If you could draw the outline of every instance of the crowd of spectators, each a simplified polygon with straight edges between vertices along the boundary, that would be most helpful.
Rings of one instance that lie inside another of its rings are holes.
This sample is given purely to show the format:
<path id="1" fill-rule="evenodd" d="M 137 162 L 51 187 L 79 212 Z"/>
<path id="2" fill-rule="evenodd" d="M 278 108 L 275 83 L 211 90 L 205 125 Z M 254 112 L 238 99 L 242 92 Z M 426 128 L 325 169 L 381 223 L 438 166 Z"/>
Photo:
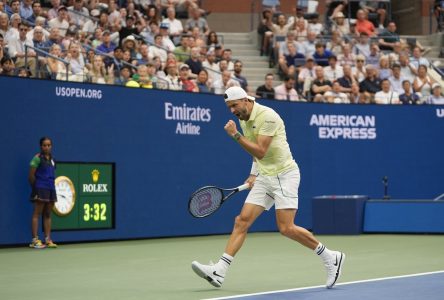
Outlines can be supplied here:
<path id="1" fill-rule="evenodd" d="M 29 77 L 120 85 L 131 87 L 153 88 L 222 94 L 229 86 L 242 86 L 250 95 L 279 100 L 325 102 L 331 103 L 444 104 L 440 86 L 426 74 L 431 63 L 422 55 L 427 50 L 418 43 L 402 40 L 397 33 L 396 23 L 389 20 L 384 2 L 359 1 L 355 11 L 350 9 L 348 1 L 334 1 L 330 4 L 326 22 L 321 22 L 317 14 L 306 14 L 305 8 L 295 7 L 292 16 L 288 17 L 278 12 L 279 6 L 264 6 L 258 33 L 262 36 L 261 55 L 269 55 L 271 65 L 276 67 L 277 74 L 265 74 L 265 83 L 253 91 L 242 74 L 243 62 L 233 59 L 231 49 L 226 49 L 217 33 L 211 29 L 206 19 L 207 12 L 200 7 L 198 0 L 109 0 L 106 4 L 95 0 L 52 0 L 47 8 L 38 0 L 0 0 L 0 75 Z M 281 84 L 275 84 L 273 80 L 282 80 Z M 263 2 L 276 3 L 280 1 L 269 0 Z"/>
<path id="2" fill-rule="evenodd" d="M 242 62 L 232 60 L 232 50 L 225 49 L 216 32 L 211 30 L 205 17 L 209 14 L 200 7 L 198 0 L 131 0 L 121 1 L 109 0 L 106 4 L 95 0 L 51 0 L 50 7 L 43 8 L 40 0 L 12 0 L 8 2 L 0 0 L 0 76 L 17 76 L 119 85 L 134 87 L 167 89 L 194 92 L 210 92 L 223 93 L 225 89 L 232 85 L 241 85 L 248 89 L 247 80 L 241 76 Z"/>
<path id="3" fill-rule="evenodd" d="M 262 36 L 261 55 L 270 56 L 270 66 L 276 65 L 279 76 L 284 82 L 273 89 L 273 74 L 265 74 L 265 84 L 258 87 L 257 92 L 261 97 L 281 100 L 335 103 L 418 104 L 426 103 L 433 104 L 444 104 L 440 84 L 428 76 L 428 70 L 431 66 L 430 62 L 422 55 L 429 50 L 415 40 L 400 39 L 395 22 L 389 19 L 387 2 L 369 1 L 330 1 L 327 22 L 321 23 L 317 14 L 306 14 L 303 8 L 294 8 L 292 16 L 288 17 L 277 12 L 275 7 L 264 10 L 258 32 Z"/>

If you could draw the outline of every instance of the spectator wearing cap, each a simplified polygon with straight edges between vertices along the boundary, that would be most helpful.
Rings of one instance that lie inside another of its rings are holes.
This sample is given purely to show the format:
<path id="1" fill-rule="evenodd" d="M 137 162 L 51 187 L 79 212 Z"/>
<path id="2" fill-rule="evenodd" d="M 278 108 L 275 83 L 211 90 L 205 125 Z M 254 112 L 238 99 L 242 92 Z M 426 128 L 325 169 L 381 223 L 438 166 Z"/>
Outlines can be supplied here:
<path id="1" fill-rule="evenodd" d="M 206 58 L 202 63 L 202 67 L 208 72 L 209 81 L 214 83 L 215 75 L 217 75 L 219 71 L 219 66 L 216 62 L 216 58 L 215 53 L 213 49 L 209 49 L 211 50 L 207 51 Z"/>
<path id="2" fill-rule="evenodd" d="M 125 86 L 130 79 L 131 77 L 131 68 L 128 66 L 122 66 L 119 71 L 118 76 L 115 76 L 115 81 L 113 82 L 117 85 L 121 85 Z"/>
<path id="3" fill-rule="evenodd" d="M 295 83 L 295 79 L 292 77 L 285 76 L 284 78 L 284 82 L 274 88 L 275 94 L 275 99 L 280 100 L 295 101 L 299 101 L 301 100 L 295 88 L 294 89 Z"/>
<path id="4" fill-rule="evenodd" d="M 298 75 L 297 83 L 297 90 L 300 91 L 303 96 L 306 97 L 311 88 L 311 84 L 313 80 L 315 77 L 315 62 L 313 57 L 309 56 L 310 57 L 306 57 L 306 60 L 305 64 L 301 69 Z"/>
<path id="5" fill-rule="evenodd" d="M 182 89 L 183 90 L 189 92 L 199 92 L 199 90 L 197 86 L 193 80 L 190 80 L 189 76 L 190 68 L 187 64 L 181 64 L 179 68 L 179 79 L 181 83 Z"/>
<path id="6" fill-rule="evenodd" d="M 213 86 L 215 94 L 220 94 L 220 95 L 224 94 L 226 89 L 233 86 L 240 86 L 238 81 L 233 79 L 232 76 L 231 72 L 227 70 L 226 70 L 222 72 L 221 77 L 221 78 L 213 83 Z"/>
<path id="7" fill-rule="evenodd" d="M 69 24 L 77 26 L 77 28 L 82 28 L 83 26 L 88 20 L 87 16 L 89 15 L 89 12 L 87 8 L 83 6 L 83 0 L 74 0 L 73 5 L 68 7 L 69 20 Z"/>
<path id="8" fill-rule="evenodd" d="M 190 57 L 191 53 L 191 49 L 189 46 L 189 36 L 187 35 L 183 35 L 181 38 L 180 45 L 175 48 L 174 53 L 176 57 L 180 62 L 184 62 Z"/>
<path id="9" fill-rule="evenodd" d="M 328 58 L 334 54 L 330 51 L 326 49 L 324 44 L 320 42 L 317 42 L 315 48 L 315 52 L 313 55 L 313 57 L 318 65 L 321 66 L 327 66 L 329 65 Z"/>
<path id="10" fill-rule="evenodd" d="M 183 30 L 182 22 L 177 19 L 176 18 L 176 14 L 175 9 L 173 6 L 169 6 L 166 11 L 167 17 L 162 20 L 162 23 L 170 25 L 169 26 L 169 34 L 172 38 L 175 45 L 179 44 L 180 39 L 181 34 L 182 36 Z"/>
<path id="11" fill-rule="evenodd" d="M 0 76 L 14 76 L 15 74 L 15 68 L 14 61 L 10 58 L 6 56 L 5 56 L 1 59 L 0 64 L 0 70 L 1 68 Z"/>
<path id="12" fill-rule="evenodd" d="M 399 95 L 399 99 L 402 104 L 412 105 L 417 104 L 421 104 L 421 98 L 418 94 L 413 92 L 411 82 L 408 80 L 404 80 L 402 83 L 403 92 Z"/>
<path id="13" fill-rule="evenodd" d="M 128 15 L 126 18 L 126 25 L 125 27 L 121 27 L 119 31 L 120 44 L 123 45 L 123 40 L 127 37 L 134 34 L 138 34 L 138 30 L 135 28 L 134 23 L 135 25 L 135 20 L 134 16 Z"/>
<path id="14" fill-rule="evenodd" d="M 26 46 L 34 46 L 33 42 L 26 37 L 29 27 L 27 23 L 21 23 L 19 27 L 19 38 L 15 38 L 10 41 L 8 45 L 8 52 L 9 56 L 15 60 L 15 65 L 19 68 L 24 66 L 34 71 L 32 75 L 35 75 L 36 59 L 36 52 L 32 49 L 27 49 L 27 61 L 25 66 L 25 58 Z"/>
<path id="15" fill-rule="evenodd" d="M 202 17 L 201 16 L 201 12 L 199 8 L 198 7 L 194 7 L 190 9 L 190 11 L 191 17 L 186 21 L 185 26 L 185 30 L 189 32 L 191 32 L 194 27 L 198 27 L 201 35 L 202 34 L 208 35 L 210 29 L 206 20 Z"/>
<path id="16" fill-rule="evenodd" d="M 58 17 L 58 8 L 60 7 L 61 1 L 62 0 L 52 0 L 50 1 L 51 5 L 51 9 L 48 10 L 47 14 L 48 20 L 51 20 Z"/>
<path id="17" fill-rule="evenodd" d="M 443 97 L 441 92 L 441 88 L 440 84 L 436 83 L 435 82 L 432 86 L 432 94 L 429 96 L 427 98 L 425 102 L 426 104 L 439 105 L 444 105 L 444 97 Z"/>
<path id="18" fill-rule="evenodd" d="M 105 30 L 102 34 L 102 44 L 97 47 L 96 50 L 102 53 L 108 54 L 112 52 L 113 52 L 116 47 L 116 45 L 111 41 L 110 32 L 109 30 Z"/>
<path id="19" fill-rule="evenodd" d="M 336 81 L 338 79 L 344 75 L 343 70 L 343 68 L 337 64 L 337 59 L 335 55 L 333 55 L 328 58 L 328 66 L 324 67 L 324 74 L 326 79 L 332 82 Z"/>
<path id="20" fill-rule="evenodd" d="M 259 86 L 256 90 L 256 97 L 266 99 L 275 99 L 275 91 L 273 87 L 273 85 L 274 75 L 271 73 L 269 73 L 265 75 L 265 81 L 263 85 Z"/>
<path id="21" fill-rule="evenodd" d="M 57 9 L 58 14 L 57 18 L 52 19 L 48 22 L 48 26 L 51 28 L 59 28 L 59 32 L 61 37 L 65 37 L 68 27 L 69 29 L 68 15 L 67 8 L 64 6 L 59 6 L 58 11 Z"/>
<path id="22" fill-rule="evenodd" d="M 136 59 L 137 55 L 137 43 L 135 37 L 132 35 L 128 35 L 122 42 L 122 47 L 124 51 L 130 51 L 131 60 L 132 59 Z"/>
<path id="23" fill-rule="evenodd" d="M 200 48 L 196 47 L 195 47 L 191 49 L 191 57 L 184 62 L 189 66 L 192 73 L 196 75 L 202 70 L 202 62 L 200 59 L 201 55 L 200 52 Z"/>
<path id="24" fill-rule="evenodd" d="M 175 50 L 175 46 L 169 36 L 169 24 L 167 23 L 161 23 L 159 29 L 159 33 L 162 37 L 162 44 L 164 48 L 171 52 Z"/>
<path id="25" fill-rule="evenodd" d="M 162 38 L 163 37 L 159 34 L 155 36 L 155 41 L 154 45 L 149 46 L 149 58 L 152 59 L 156 56 L 159 57 L 162 63 L 162 67 L 163 65 L 164 67 L 167 60 L 167 52 L 163 47 Z"/>
<path id="26" fill-rule="evenodd" d="M 340 11 L 339 11 L 331 17 L 334 21 L 332 25 L 332 31 L 337 31 L 341 37 L 350 35 L 350 27 L 349 20 L 345 19 L 345 15 Z"/>

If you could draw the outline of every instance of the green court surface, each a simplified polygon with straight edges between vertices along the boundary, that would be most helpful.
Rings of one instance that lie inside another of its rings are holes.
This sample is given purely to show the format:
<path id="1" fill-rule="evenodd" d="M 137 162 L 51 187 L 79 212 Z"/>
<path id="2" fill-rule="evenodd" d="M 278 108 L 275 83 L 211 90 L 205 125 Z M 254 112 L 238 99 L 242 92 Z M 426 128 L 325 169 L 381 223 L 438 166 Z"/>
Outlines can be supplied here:
<path id="1" fill-rule="evenodd" d="M 193 273 L 190 264 L 194 259 L 206 264 L 209 260 L 217 261 L 225 246 L 227 236 L 216 236 L 156 239 L 132 241 L 91 243 L 62 245 L 57 249 L 34 250 L 25 247 L 0 249 L 0 300 L 18 299 L 22 300 L 29 299 L 117 299 L 121 300 L 138 299 L 200 299 L 295 288 L 325 284 L 325 271 L 319 258 L 309 250 L 275 233 L 256 233 L 249 235 L 243 248 L 236 257 L 221 289 L 214 288 Z M 328 248 L 341 250 L 347 254 L 342 278 L 340 282 L 352 281 L 433 271 L 444 270 L 444 235 L 362 235 L 358 236 L 317 236 Z"/>

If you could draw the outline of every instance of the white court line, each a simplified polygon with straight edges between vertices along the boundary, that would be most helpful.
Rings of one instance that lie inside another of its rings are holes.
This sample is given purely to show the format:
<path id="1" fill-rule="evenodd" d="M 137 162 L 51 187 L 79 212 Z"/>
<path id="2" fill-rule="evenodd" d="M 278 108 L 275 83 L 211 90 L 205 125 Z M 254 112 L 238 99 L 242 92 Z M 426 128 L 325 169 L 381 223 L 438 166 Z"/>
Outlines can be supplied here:
<path id="1" fill-rule="evenodd" d="M 255 293 L 230 296 L 224 297 L 212 298 L 202 299 L 205 300 L 218 300 L 233 299 L 237 298 L 253 296 L 287 292 L 298 291 L 319 288 L 325 288 L 325 285 L 320 285 L 316 286 L 312 286 L 292 289 L 280 290 L 271 291 Z M 386 277 L 371 279 L 339 283 L 334 286 L 348 285 L 360 283 L 373 282 L 387 280 L 405 278 L 430 275 L 435 274 L 444 273 L 444 269 L 440 271 L 428 272 L 405 275 Z"/>

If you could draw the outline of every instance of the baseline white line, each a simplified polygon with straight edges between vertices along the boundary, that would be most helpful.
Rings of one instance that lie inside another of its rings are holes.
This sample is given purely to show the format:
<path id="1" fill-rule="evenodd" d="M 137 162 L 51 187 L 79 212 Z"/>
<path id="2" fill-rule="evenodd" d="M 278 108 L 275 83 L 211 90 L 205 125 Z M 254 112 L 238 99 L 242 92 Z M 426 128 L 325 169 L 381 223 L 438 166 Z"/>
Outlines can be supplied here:
<path id="1" fill-rule="evenodd" d="M 237 295 L 224 297 L 212 298 L 207 298 L 202 300 L 219 300 L 232 299 L 251 296 L 271 294 L 288 292 L 305 290 L 319 288 L 325 288 L 325 285 L 320 285 L 316 286 L 313 286 L 297 288 L 293 289 L 279 290 L 263 292 Z M 431 275 L 435 274 L 444 273 L 444 269 L 440 271 L 437 271 L 411 274 L 395 276 L 370 279 L 354 281 L 341 283 L 336 284 L 336 286 L 348 285 L 361 283 L 381 281 L 386 280 L 406 278 L 413 277 Z"/>

